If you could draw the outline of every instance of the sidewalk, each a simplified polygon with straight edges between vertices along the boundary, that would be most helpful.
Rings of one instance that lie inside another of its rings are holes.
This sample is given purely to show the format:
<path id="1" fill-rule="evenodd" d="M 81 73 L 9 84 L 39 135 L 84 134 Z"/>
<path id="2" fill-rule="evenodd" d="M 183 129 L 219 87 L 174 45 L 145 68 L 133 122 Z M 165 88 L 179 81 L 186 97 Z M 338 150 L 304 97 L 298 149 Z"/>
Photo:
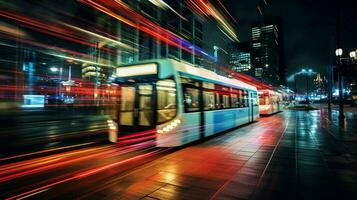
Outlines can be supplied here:
<path id="1" fill-rule="evenodd" d="M 73 192 L 64 194 L 63 199 L 82 198 L 115 199 L 185 199 L 189 200 L 196 199 L 289 199 L 355 199 L 357 192 L 357 162 L 356 155 L 357 151 L 356 124 L 350 123 L 356 119 L 356 115 L 348 115 L 344 129 L 337 126 L 335 122 L 337 117 L 336 113 L 329 114 L 323 110 L 313 111 L 286 111 L 269 117 L 261 118 L 258 122 L 247 125 L 235 130 L 215 137 L 201 143 L 182 148 L 146 164 L 110 178 L 99 183 L 94 180 L 82 180 L 86 182 L 96 183 L 82 188 L 73 187 Z M 57 189 L 53 188 L 41 194 L 44 198 L 58 193 Z"/>
<path id="2" fill-rule="evenodd" d="M 338 127 L 338 112 L 334 111 L 330 114 L 324 109 L 318 111 L 302 112 L 295 112 L 295 117 L 291 118 L 288 128 L 281 141 L 260 185 L 253 199 L 354 199 L 357 194 L 357 138 L 356 125 L 356 115 L 348 114 L 344 128 Z"/>
<path id="3" fill-rule="evenodd" d="M 346 114 L 351 113 L 357 115 L 357 107 L 353 107 L 349 105 L 344 105 L 344 109 L 345 113 L 348 113 Z M 320 109 L 327 109 L 328 107 L 328 105 L 326 104 L 315 104 L 313 105 Z M 339 105 L 331 104 L 332 111 L 333 110 L 334 110 L 338 111 L 339 109 Z"/>

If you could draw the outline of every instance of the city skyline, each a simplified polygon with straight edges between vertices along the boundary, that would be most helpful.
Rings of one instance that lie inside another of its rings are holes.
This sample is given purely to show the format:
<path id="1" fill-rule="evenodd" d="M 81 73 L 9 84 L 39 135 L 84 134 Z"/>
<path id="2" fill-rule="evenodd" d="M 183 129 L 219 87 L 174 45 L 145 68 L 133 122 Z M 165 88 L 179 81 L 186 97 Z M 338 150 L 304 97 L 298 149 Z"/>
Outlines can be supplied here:
<path id="1" fill-rule="evenodd" d="M 357 41 L 355 38 L 357 31 L 355 18 L 357 17 L 352 5 L 354 5 L 352 0 L 336 1 L 332 0 L 324 1 L 320 0 L 316 1 L 295 1 L 273 0 L 268 1 L 258 0 L 249 1 L 239 0 L 236 1 L 222 0 L 232 15 L 237 19 L 239 27 L 238 29 L 239 35 L 242 41 L 250 41 L 250 28 L 253 21 L 258 20 L 265 16 L 279 16 L 283 18 L 284 33 L 286 36 L 284 39 L 285 46 L 286 72 L 286 76 L 299 72 L 302 68 L 312 68 L 323 75 L 327 75 L 327 67 L 334 65 L 334 57 L 336 25 L 336 19 L 338 4 L 341 8 L 341 24 L 339 29 L 341 41 L 341 47 L 344 48 L 344 56 L 348 57 L 348 53 L 357 46 Z"/>

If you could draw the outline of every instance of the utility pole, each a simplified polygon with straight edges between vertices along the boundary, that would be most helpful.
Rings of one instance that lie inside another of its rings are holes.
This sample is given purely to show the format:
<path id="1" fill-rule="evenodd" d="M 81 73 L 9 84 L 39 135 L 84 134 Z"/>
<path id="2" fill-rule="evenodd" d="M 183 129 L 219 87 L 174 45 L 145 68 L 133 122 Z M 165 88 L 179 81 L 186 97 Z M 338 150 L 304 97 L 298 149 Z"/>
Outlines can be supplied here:
<path id="1" fill-rule="evenodd" d="M 342 122 L 343 121 L 345 117 L 344 114 L 344 108 L 343 104 L 344 102 L 343 93 L 342 78 L 342 69 L 343 65 L 341 57 L 341 55 L 337 55 L 338 57 L 337 64 L 338 62 L 338 79 L 339 95 L 339 118 Z"/>
<path id="2" fill-rule="evenodd" d="M 308 78 L 309 74 L 307 72 L 306 77 L 306 101 L 309 102 L 309 95 L 308 97 L 309 91 Z"/>
<path id="3" fill-rule="evenodd" d="M 295 87 L 294 91 L 295 89 L 294 94 L 294 100 L 296 100 L 297 90 L 297 79 L 296 81 L 297 76 L 295 73 L 294 78 L 294 89 Z"/>
<path id="4" fill-rule="evenodd" d="M 331 67 L 329 64 L 327 73 L 327 81 L 328 97 L 328 110 L 330 113 L 331 109 L 331 102 L 332 94 L 331 90 L 332 86 L 331 88 L 332 76 L 331 71 Z"/>
<path id="5" fill-rule="evenodd" d="M 341 3 L 338 1 L 336 1 L 337 5 L 337 9 L 336 26 L 336 53 L 337 59 L 338 75 L 339 96 L 339 116 L 340 122 L 344 122 L 343 121 L 345 117 L 344 115 L 343 100 L 342 75 L 342 71 L 341 69 L 343 65 L 341 57 L 342 55 L 342 50 L 340 44 L 340 33 L 341 27 L 340 29 L 341 23 L 340 25 L 341 15 Z"/>

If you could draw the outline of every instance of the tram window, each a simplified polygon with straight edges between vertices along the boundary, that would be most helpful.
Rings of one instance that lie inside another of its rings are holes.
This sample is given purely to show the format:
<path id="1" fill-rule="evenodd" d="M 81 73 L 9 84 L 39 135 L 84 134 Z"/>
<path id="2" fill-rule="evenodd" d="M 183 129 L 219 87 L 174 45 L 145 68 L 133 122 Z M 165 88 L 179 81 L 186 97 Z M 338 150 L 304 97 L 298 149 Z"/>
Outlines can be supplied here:
<path id="1" fill-rule="evenodd" d="M 176 91 L 175 84 L 173 80 L 162 80 L 157 82 L 157 113 L 158 117 L 157 118 L 157 122 L 160 123 L 167 121 L 174 118 L 176 115 L 176 109 L 177 105 L 176 98 Z"/>
<path id="2" fill-rule="evenodd" d="M 239 90 L 239 107 L 247 107 L 248 105 L 248 92 L 244 90 Z"/>
<path id="3" fill-rule="evenodd" d="M 229 95 L 228 94 L 224 94 L 223 96 L 222 94 L 222 108 L 230 108 Z"/>
<path id="4" fill-rule="evenodd" d="M 244 96 L 244 107 L 248 107 L 248 92 L 244 90 L 243 93 L 244 91 L 243 95 L 244 93 L 243 98 Z"/>
<path id="5" fill-rule="evenodd" d="M 260 95 L 259 100 L 259 104 L 262 105 L 269 105 L 270 104 L 269 97 L 269 96 L 265 94 L 261 94 L 263 95 Z"/>
<path id="6" fill-rule="evenodd" d="M 202 87 L 206 89 L 214 89 L 215 88 L 215 84 L 213 83 L 206 82 L 202 82 Z"/>
<path id="7" fill-rule="evenodd" d="M 259 105 L 265 105 L 265 98 L 263 94 L 259 96 Z"/>
<path id="8" fill-rule="evenodd" d="M 199 103 L 199 91 L 198 89 L 190 88 L 185 88 L 184 97 L 185 108 L 187 112 L 198 111 L 199 111 L 200 106 Z"/>
<path id="9" fill-rule="evenodd" d="M 257 93 L 252 93 L 252 100 L 253 106 L 258 106 L 258 100 Z"/>
<path id="10" fill-rule="evenodd" d="M 265 105 L 270 105 L 268 104 L 274 103 L 274 102 L 270 100 L 269 96 L 265 96 Z"/>
<path id="11" fill-rule="evenodd" d="M 244 99 L 244 95 L 243 90 L 238 90 L 238 100 L 239 104 L 238 104 L 240 108 L 245 107 Z"/>
<path id="12" fill-rule="evenodd" d="M 120 116 L 120 124 L 123 125 L 133 125 L 134 121 L 133 122 L 134 111 L 135 93 L 135 88 L 133 87 L 122 87 L 121 90 L 121 100 L 120 111 L 121 109 Z"/>
<path id="13" fill-rule="evenodd" d="M 215 109 L 215 96 L 214 92 L 207 91 L 203 91 L 204 108 L 204 110 L 211 110 Z"/>
<path id="14" fill-rule="evenodd" d="M 219 101 L 216 102 L 218 105 L 217 109 L 221 109 L 230 108 L 230 88 L 219 85 L 215 85 L 215 90 L 216 90 Z"/>
<path id="15" fill-rule="evenodd" d="M 220 95 L 217 93 L 215 93 L 215 104 L 216 102 L 215 107 L 217 109 L 221 109 L 221 105 L 220 101 L 221 103 Z"/>
<path id="16" fill-rule="evenodd" d="M 199 87 L 200 85 L 198 80 L 197 82 L 197 80 L 182 76 L 181 77 L 181 83 L 184 85 L 194 87 Z"/>
<path id="17" fill-rule="evenodd" d="M 239 105 L 238 99 L 238 95 L 236 94 L 231 94 L 231 105 L 233 108 L 237 108 Z"/>

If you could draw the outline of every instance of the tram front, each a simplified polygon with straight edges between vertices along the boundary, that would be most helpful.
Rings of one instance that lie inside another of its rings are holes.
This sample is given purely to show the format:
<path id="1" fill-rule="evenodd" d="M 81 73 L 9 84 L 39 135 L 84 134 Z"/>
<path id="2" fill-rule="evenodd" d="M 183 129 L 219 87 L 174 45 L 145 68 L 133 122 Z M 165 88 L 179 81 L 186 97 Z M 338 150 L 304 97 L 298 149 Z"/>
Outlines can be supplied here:
<path id="1" fill-rule="evenodd" d="M 159 63 L 148 63 L 119 67 L 117 70 L 117 76 L 115 83 L 119 85 L 120 89 L 120 96 L 115 116 L 113 116 L 111 120 L 108 121 L 110 130 L 110 136 L 109 138 L 111 142 L 123 141 L 123 140 L 135 142 L 135 143 L 155 139 L 156 130 L 156 126 L 174 119 L 177 113 L 177 92 L 174 75 L 169 73 L 164 73 L 167 75 L 159 75 Z"/>

